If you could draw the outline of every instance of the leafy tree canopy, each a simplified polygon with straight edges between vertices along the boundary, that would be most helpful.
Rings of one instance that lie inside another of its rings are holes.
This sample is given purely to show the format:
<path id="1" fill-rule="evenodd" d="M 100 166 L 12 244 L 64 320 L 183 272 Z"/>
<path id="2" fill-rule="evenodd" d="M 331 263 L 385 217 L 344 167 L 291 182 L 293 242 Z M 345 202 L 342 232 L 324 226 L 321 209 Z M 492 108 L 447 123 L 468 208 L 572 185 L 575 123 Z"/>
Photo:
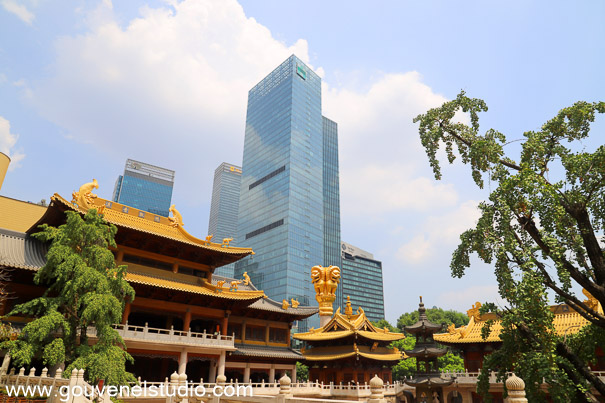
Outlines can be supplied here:
<path id="1" fill-rule="evenodd" d="M 458 327 L 468 324 L 469 319 L 466 314 L 452 310 L 446 310 L 436 307 L 426 309 L 427 318 L 432 322 L 438 324 L 445 323 L 448 325 L 453 324 Z M 417 310 L 411 312 L 405 313 L 400 316 L 397 322 L 397 327 L 401 333 L 403 332 L 405 326 L 409 326 L 415 323 L 419 320 L 419 315 Z"/>
<path id="2" fill-rule="evenodd" d="M 499 315 L 503 324 L 503 347 L 484 362 L 484 376 L 491 370 L 499 370 L 500 377 L 513 368 L 524 376 L 530 399 L 541 399 L 539 388 L 543 377 L 551 387 L 551 395 L 563 402 L 572 395 L 585 400 L 591 397 L 588 391 L 590 385 L 605 396 L 605 384 L 589 370 L 587 363 L 594 362 L 594 350 L 583 346 L 595 346 L 595 340 L 602 340 L 605 329 L 605 315 L 599 311 L 597 302 L 605 306 L 605 256 L 602 246 L 605 221 L 605 147 L 600 140 L 594 150 L 587 150 L 591 125 L 598 113 L 605 113 L 605 102 L 579 102 L 562 110 L 538 130 L 525 132 L 520 146 L 521 152 L 516 160 L 506 153 L 508 143 L 504 134 L 492 129 L 480 133 L 479 113 L 487 111 L 485 101 L 469 98 L 462 91 L 455 99 L 414 118 L 419 124 L 420 137 L 437 180 L 441 178 L 441 166 L 436 153 L 443 144 L 450 164 L 459 156 L 463 163 L 470 166 L 471 176 L 478 187 L 483 188 L 485 180 L 490 180 L 490 199 L 478 205 L 482 214 L 475 227 L 461 234 L 461 243 L 453 254 L 451 262 L 452 276 L 461 277 L 470 265 L 470 255 L 476 253 L 482 261 L 494 265 L 500 295 L 510 304 L 506 310 L 500 310 L 493 304 L 485 304 L 482 311 L 491 310 Z M 565 302 L 591 324 L 573 337 L 554 335 L 547 296 L 548 291 L 555 294 L 558 302 Z M 469 117 L 469 124 L 460 123 L 455 116 L 460 111 Z M 573 291 L 584 288 L 589 295 L 587 300 Z"/>
<path id="3" fill-rule="evenodd" d="M 10 315 L 25 314 L 34 318 L 23 329 L 18 339 L 3 342 L 3 347 L 8 349 L 17 366 L 28 365 L 35 356 L 41 357 L 44 363 L 51 366 L 65 363 L 67 367 L 64 374 L 69 375 L 73 368 L 84 368 L 89 381 L 95 383 L 102 378 L 110 385 L 119 385 L 135 380 L 133 375 L 125 371 L 125 361 L 133 358 L 126 352 L 124 342 L 112 325 L 121 321 L 125 300 L 134 300 L 134 291 L 124 278 L 126 266 L 116 266 L 113 255 L 108 246 L 115 247 L 114 237 L 117 231 L 116 227 L 107 222 L 92 208 L 83 218 L 77 212 L 67 212 L 66 223 L 57 228 L 42 224 L 41 231 L 33 236 L 45 242 L 52 242 L 47 255 L 47 263 L 34 275 L 34 283 L 48 287 L 41 297 L 16 306 Z"/>

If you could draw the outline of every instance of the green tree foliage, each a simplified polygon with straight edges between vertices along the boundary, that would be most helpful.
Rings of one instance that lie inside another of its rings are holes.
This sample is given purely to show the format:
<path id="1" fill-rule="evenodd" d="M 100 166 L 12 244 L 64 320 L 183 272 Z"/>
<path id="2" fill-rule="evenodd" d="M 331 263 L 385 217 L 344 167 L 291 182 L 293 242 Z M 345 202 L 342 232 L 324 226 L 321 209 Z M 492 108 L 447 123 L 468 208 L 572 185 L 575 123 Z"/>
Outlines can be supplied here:
<path id="1" fill-rule="evenodd" d="M 3 347 L 8 349 L 17 366 L 28 365 L 35 356 L 40 356 L 46 365 L 67 364 L 65 374 L 69 374 L 73 368 L 85 368 L 88 381 L 94 383 L 103 378 L 109 385 L 120 385 L 135 380 L 133 375 L 125 371 L 125 362 L 133 359 L 125 350 L 124 342 L 112 325 L 121 321 L 125 300 L 134 300 L 134 291 L 124 278 L 127 266 L 116 266 L 113 255 L 108 246 L 115 247 L 114 237 L 117 231 L 116 227 L 106 222 L 94 209 L 90 209 L 83 219 L 77 212 L 67 212 L 66 223 L 57 228 L 46 225 L 41 226 L 41 231 L 33 236 L 45 242 L 52 242 L 47 255 L 47 264 L 34 275 L 34 283 L 48 287 L 43 296 L 16 306 L 10 314 L 24 314 L 35 318 L 25 326 L 17 340 L 3 342 Z M 93 328 L 97 336 L 92 341 L 88 333 Z"/>
<path id="2" fill-rule="evenodd" d="M 453 323 L 456 327 L 467 325 L 469 320 L 468 315 L 452 310 L 444 310 L 441 308 L 434 307 L 426 310 L 428 320 L 434 323 L 439 324 L 445 323 L 449 325 Z M 403 331 L 405 326 L 409 326 L 415 323 L 419 320 L 419 314 L 417 310 L 416 311 L 405 313 L 400 316 L 397 322 L 397 327 L 401 333 Z"/>
<path id="3" fill-rule="evenodd" d="M 452 276 L 461 277 L 470 265 L 470 255 L 476 253 L 483 262 L 494 265 L 500 295 L 510 304 L 506 310 L 498 310 L 494 304 L 485 304 L 482 311 L 491 310 L 500 315 L 503 325 L 503 345 L 499 352 L 491 355 L 484 363 L 484 376 L 491 370 L 498 370 L 500 376 L 514 367 L 523 374 L 531 401 L 541 400 L 539 388 L 542 378 L 552 387 L 551 394 L 561 401 L 569 401 L 570 396 L 589 398 L 588 387 L 592 386 L 605 396 L 605 384 L 588 369 L 587 362 L 594 362 L 594 347 L 597 340 L 603 340 L 605 329 L 605 316 L 597 310 L 596 305 L 576 294 L 572 289 L 581 287 L 588 291 L 601 305 L 605 306 L 605 254 L 599 243 L 605 224 L 605 146 L 600 145 L 590 152 L 586 148 L 591 126 L 597 113 L 605 113 L 605 103 L 580 102 L 562 110 L 538 130 L 524 133 L 518 162 L 505 154 L 506 136 L 492 129 L 480 134 L 478 113 L 488 111 L 484 100 L 468 98 L 462 91 L 456 99 L 415 118 L 419 125 L 419 133 L 436 178 L 441 179 L 441 167 L 436 153 L 443 144 L 450 164 L 459 156 L 464 164 L 469 165 L 474 182 L 482 189 L 486 179 L 490 181 L 491 192 L 488 200 L 480 204 L 481 215 L 475 227 L 462 234 L 460 244 L 451 258 Z M 548 308 L 547 291 L 555 294 L 558 302 L 564 302 L 589 321 L 589 326 L 576 335 L 555 335 L 552 331 L 552 314 Z M 470 125 L 460 123 L 454 116 L 460 111 L 470 117 Z"/>
<path id="4" fill-rule="evenodd" d="M 427 310 L 427 316 L 437 323 L 446 322 L 448 325 L 452 323 L 461 323 L 455 326 L 461 326 L 469 322 L 467 315 L 454 311 L 444 311 L 443 309 L 435 307 Z M 455 353 L 448 351 L 446 355 L 438 358 L 439 369 L 449 371 L 464 371 L 464 362 L 462 357 Z M 384 319 L 372 324 L 380 328 L 386 327 L 393 332 L 403 332 L 403 326 L 414 324 L 418 319 L 418 312 L 403 313 L 398 320 L 398 328 L 393 327 L 389 322 Z M 416 371 L 416 359 L 412 357 L 400 361 L 392 368 L 393 372 L 393 379 L 398 380 L 403 379 L 404 376 L 413 376 Z M 416 342 L 416 338 L 412 335 L 406 335 L 405 339 L 396 341 L 391 343 L 389 347 L 395 347 L 402 351 L 414 349 Z"/>
<path id="5" fill-rule="evenodd" d="M 300 362 L 296 362 L 296 369 L 297 381 L 300 382 L 305 382 L 308 380 L 309 374 L 309 370 L 308 366 L 303 364 Z"/>

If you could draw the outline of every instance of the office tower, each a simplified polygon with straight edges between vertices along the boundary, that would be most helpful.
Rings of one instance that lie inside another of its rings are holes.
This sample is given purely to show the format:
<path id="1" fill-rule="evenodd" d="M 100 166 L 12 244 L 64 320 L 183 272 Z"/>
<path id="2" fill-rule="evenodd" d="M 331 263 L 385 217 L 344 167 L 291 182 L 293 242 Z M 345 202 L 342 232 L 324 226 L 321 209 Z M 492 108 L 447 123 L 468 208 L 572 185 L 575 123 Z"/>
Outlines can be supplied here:
<path id="1" fill-rule="evenodd" d="M 342 269 L 341 260 L 340 212 L 339 193 L 339 175 L 338 152 L 338 137 L 337 124 L 328 118 L 322 117 L 323 145 L 323 187 L 324 209 L 324 266 L 334 265 Z M 336 291 L 336 299 L 333 307 L 334 311 L 339 307 L 342 300 L 342 286 L 339 286 Z"/>
<path id="2" fill-rule="evenodd" d="M 163 216 L 168 216 L 171 203 L 172 192 L 174 181 L 175 171 L 170 170 L 145 163 L 128 159 L 125 165 L 124 174 L 119 176 L 116 182 L 113 195 L 113 201 L 155 214 Z"/>
<path id="3" fill-rule="evenodd" d="M 339 260 L 326 260 L 325 256 L 335 257 L 339 252 L 325 252 L 332 247 L 338 249 L 341 245 L 333 240 L 340 237 L 339 217 L 338 192 L 337 128 L 335 123 L 323 118 L 321 111 L 321 78 L 293 54 L 278 67 L 249 91 L 247 112 L 237 237 L 238 246 L 251 247 L 257 254 L 236 263 L 235 277 L 247 271 L 255 285 L 263 290 L 272 298 L 278 300 L 295 298 L 303 305 L 316 305 L 314 289 L 310 281 L 310 271 L 313 265 L 328 265 Z M 299 323 L 298 331 L 306 331 L 308 326 L 317 326 L 320 320 L 316 317 Z"/>
<path id="4" fill-rule="evenodd" d="M 223 162 L 215 169 L 210 215 L 209 219 L 208 234 L 213 235 L 213 242 L 220 242 L 225 238 L 236 238 L 238 211 L 242 171 L 240 167 Z M 230 277 L 234 277 L 234 264 L 230 264 L 216 269 L 215 274 Z M 236 241 L 230 244 L 235 245 Z"/>
<path id="5" fill-rule="evenodd" d="M 383 287 L 382 262 L 375 260 L 372 254 L 348 243 L 342 242 L 342 262 L 341 279 L 343 303 L 344 306 L 349 295 L 354 310 L 359 306 L 364 310 L 367 317 L 372 321 L 377 321 L 385 318 L 384 311 L 384 298 Z"/>

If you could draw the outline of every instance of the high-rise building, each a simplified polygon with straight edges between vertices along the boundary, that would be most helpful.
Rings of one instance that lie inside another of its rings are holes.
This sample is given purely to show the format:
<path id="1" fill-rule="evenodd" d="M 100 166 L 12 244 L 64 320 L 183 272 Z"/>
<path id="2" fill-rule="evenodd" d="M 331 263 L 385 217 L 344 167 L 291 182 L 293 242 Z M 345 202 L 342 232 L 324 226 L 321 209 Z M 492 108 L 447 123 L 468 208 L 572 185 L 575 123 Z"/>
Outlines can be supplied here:
<path id="1" fill-rule="evenodd" d="M 223 162 L 215 169 L 210 215 L 209 219 L 208 234 L 213 235 L 213 242 L 220 242 L 225 238 L 236 238 L 238 213 L 242 170 L 239 166 Z M 215 274 L 230 277 L 234 277 L 234 264 L 230 264 L 216 269 Z M 234 245 L 238 242 L 235 241 L 230 244 Z"/>
<path id="2" fill-rule="evenodd" d="M 171 203 L 172 192 L 174 181 L 175 171 L 155 166 L 150 164 L 128 159 L 125 165 L 124 174 L 119 176 L 114 187 L 113 201 L 155 214 L 163 216 L 168 216 Z"/>
<path id="3" fill-rule="evenodd" d="M 350 297 L 351 304 L 355 309 L 359 306 L 363 308 L 367 317 L 372 321 L 377 321 L 385 318 L 384 309 L 383 277 L 382 272 L 382 263 L 374 258 L 372 254 L 348 243 L 342 242 L 342 266 L 341 271 L 342 305 L 346 305 L 347 296 Z"/>
<path id="4" fill-rule="evenodd" d="M 321 78 L 293 54 L 249 91 L 247 112 L 237 236 L 237 246 L 251 247 L 257 254 L 236 263 L 235 272 L 237 278 L 246 270 L 255 285 L 263 290 L 272 298 L 278 300 L 295 298 L 303 305 L 316 305 L 314 289 L 309 280 L 312 266 L 338 263 L 340 243 L 338 181 L 337 124 L 322 117 L 321 98 Z M 317 327 L 320 320 L 316 317 L 298 324 L 298 331 L 305 331 L 309 325 Z"/>

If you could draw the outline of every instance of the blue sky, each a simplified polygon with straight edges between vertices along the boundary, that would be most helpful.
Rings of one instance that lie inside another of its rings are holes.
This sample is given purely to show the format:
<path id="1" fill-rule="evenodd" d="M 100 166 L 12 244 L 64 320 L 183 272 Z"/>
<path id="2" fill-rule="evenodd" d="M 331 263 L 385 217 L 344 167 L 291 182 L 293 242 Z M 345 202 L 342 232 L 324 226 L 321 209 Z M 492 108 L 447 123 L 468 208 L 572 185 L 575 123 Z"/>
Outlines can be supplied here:
<path id="1" fill-rule="evenodd" d="M 443 181 L 434 181 L 412 117 L 455 96 L 462 88 L 471 96 L 485 99 L 491 110 L 483 116 L 482 128 L 496 128 L 512 139 L 519 139 L 524 131 L 536 129 L 560 109 L 578 100 L 601 101 L 605 92 L 605 3 L 598 1 L 567 2 L 399 1 L 370 2 L 189 0 L 175 2 L 130 0 L 125 2 L 96 1 L 0 0 L 0 150 L 14 157 L 0 194 L 36 202 L 56 192 L 66 196 L 93 177 L 100 182 L 99 196 L 110 198 L 115 181 L 128 157 L 177 170 L 173 201 L 184 217 L 185 228 L 196 236 L 206 236 L 213 171 L 222 161 L 241 164 L 247 91 L 289 55 L 295 52 L 323 77 L 323 114 L 339 123 L 341 178 L 342 239 L 373 253 L 383 262 L 387 318 L 393 322 L 401 313 L 416 309 L 419 294 L 429 304 L 466 311 L 474 302 L 495 298 L 496 288 L 492 269 L 477 262 L 463 279 L 450 278 L 449 259 L 461 232 L 474 224 L 477 202 L 486 198 L 490 189 L 476 190 L 463 165 L 446 166 Z M 600 129 L 592 139 L 602 144 L 605 137 Z"/>

